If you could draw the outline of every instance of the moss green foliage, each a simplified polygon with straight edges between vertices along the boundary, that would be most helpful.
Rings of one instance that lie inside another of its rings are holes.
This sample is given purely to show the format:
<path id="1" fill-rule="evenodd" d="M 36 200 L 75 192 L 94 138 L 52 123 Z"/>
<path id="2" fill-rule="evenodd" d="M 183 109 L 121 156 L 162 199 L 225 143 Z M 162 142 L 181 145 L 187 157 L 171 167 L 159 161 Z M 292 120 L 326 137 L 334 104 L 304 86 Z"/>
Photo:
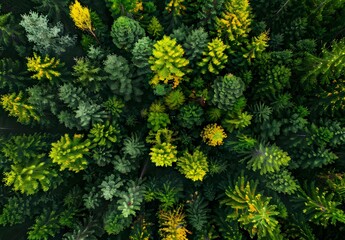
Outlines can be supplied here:
<path id="1" fill-rule="evenodd" d="M 145 37 L 145 33 L 144 29 L 140 26 L 138 22 L 132 19 L 127 17 L 121 16 L 115 20 L 112 26 L 111 33 L 111 37 L 112 35 L 113 42 L 119 49 L 123 49 L 128 51 L 132 49 L 137 40 L 143 37 Z"/>
<path id="2" fill-rule="evenodd" d="M 51 151 L 49 155 L 53 163 L 56 163 L 60 165 L 60 169 L 61 171 L 67 168 L 68 170 L 78 172 L 85 169 L 88 164 L 86 157 L 88 155 L 89 149 L 91 142 L 88 140 L 83 141 L 83 135 L 79 135 L 75 134 L 71 140 L 70 136 L 67 134 L 63 135 L 58 142 L 52 143 L 52 147 Z"/>
<path id="3" fill-rule="evenodd" d="M 225 110 L 232 110 L 237 101 L 242 97 L 245 86 L 245 85 L 241 78 L 237 77 L 236 76 L 232 74 L 228 74 L 222 78 L 218 78 L 214 81 L 212 97 L 211 102 L 219 108 Z"/>
<path id="4" fill-rule="evenodd" d="M 40 0 L 10 1 L 0 1 L 0 235 L 0 239 L 46 239 L 81 240 L 112 239 L 223 240 L 345 239 L 345 171 L 345 70 L 345 0 L 103 0 Z"/>
<path id="5" fill-rule="evenodd" d="M 161 82 L 167 84 L 171 82 L 168 82 L 172 80 L 173 88 L 177 87 L 184 76 L 187 72 L 186 66 L 188 65 L 189 61 L 184 58 L 184 51 L 181 45 L 176 43 L 176 39 L 171 39 L 173 38 L 167 36 L 163 36 L 163 39 L 158 41 L 154 44 L 153 55 L 149 58 L 149 62 L 151 66 L 151 69 L 155 74 L 150 83 L 155 86 Z"/>

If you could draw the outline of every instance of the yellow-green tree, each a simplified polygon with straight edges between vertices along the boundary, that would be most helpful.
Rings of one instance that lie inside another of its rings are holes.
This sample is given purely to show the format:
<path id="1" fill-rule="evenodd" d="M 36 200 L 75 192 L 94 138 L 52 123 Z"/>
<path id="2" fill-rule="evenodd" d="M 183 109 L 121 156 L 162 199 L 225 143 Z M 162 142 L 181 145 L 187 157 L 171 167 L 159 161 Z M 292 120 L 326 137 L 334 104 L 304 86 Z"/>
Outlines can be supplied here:
<path id="1" fill-rule="evenodd" d="M 173 84 L 173 88 L 177 87 L 180 82 L 184 76 L 188 71 L 186 67 L 190 61 L 183 57 L 184 51 L 181 45 L 177 44 L 176 40 L 168 36 L 164 36 L 162 40 L 159 41 L 154 45 L 153 54 L 154 55 L 149 58 L 149 62 L 151 66 L 151 69 L 155 74 L 153 78 L 150 83 L 155 86 L 162 82 L 168 84 L 171 80 Z"/>
<path id="2" fill-rule="evenodd" d="M 163 240 L 187 240 L 187 234 L 191 234 L 190 233 L 186 228 L 186 223 L 185 216 L 183 212 L 181 207 L 176 208 L 178 209 L 169 210 L 165 211 L 166 210 L 161 210 L 159 213 L 159 220 L 161 228 L 159 229 L 159 233 Z"/>
<path id="3" fill-rule="evenodd" d="M 88 32 L 97 40 L 96 34 L 95 34 L 93 25 L 92 24 L 90 11 L 87 7 L 83 7 L 80 3 L 79 1 L 75 0 L 75 2 L 69 6 L 70 11 L 70 15 L 74 22 L 77 27 L 84 31 L 86 31 Z"/>
<path id="4" fill-rule="evenodd" d="M 27 101 L 23 96 L 23 92 L 19 92 L 18 94 L 16 93 L 6 94 L 1 97 L 1 104 L 3 108 L 7 111 L 8 111 L 10 116 L 17 117 L 17 121 L 23 124 L 28 124 L 32 122 L 33 121 L 37 121 L 41 120 L 37 112 L 34 108 L 34 107 L 28 104 L 27 105 Z"/>
<path id="5" fill-rule="evenodd" d="M 251 9 L 249 4 L 249 0 L 228 0 L 225 4 L 225 9 L 220 18 L 216 18 L 216 24 L 219 37 L 220 36 L 224 36 L 228 40 L 234 44 L 237 45 L 241 44 L 242 40 L 247 38 L 250 31 L 250 25 L 252 21 L 251 16 Z"/>
<path id="6" fill-rule="evenodd" d="M 197 149 L 191 154 L 186 151 L 179 159 L 178 157 L 177 165 L 178 169 L 181 173 L 185 175 L 185 177 L 192 180 L 192 181 L 196 181 L 198 180 L 202 181 L 204 177 L 208 171 L 208 166 L 207 157 L 198 149 Z"/>
<path id="7" fill-rule="evenodd" d="M 27 63 L 28 71 L 35 72 L 35 74 L 31 76 L 32 78 L 40 80 L 44 78 L 51 80 L 55 77 L 58 77 L 62 74 L 57 70 L 60 65 L 60 60 L 56 60 L 53 56 L 53 58 L 50 58 L 46 55 L 43 61 L 40 55 L 39 57 L 35 52 L 33 58 L 27 58 L 28 62 Z"/>

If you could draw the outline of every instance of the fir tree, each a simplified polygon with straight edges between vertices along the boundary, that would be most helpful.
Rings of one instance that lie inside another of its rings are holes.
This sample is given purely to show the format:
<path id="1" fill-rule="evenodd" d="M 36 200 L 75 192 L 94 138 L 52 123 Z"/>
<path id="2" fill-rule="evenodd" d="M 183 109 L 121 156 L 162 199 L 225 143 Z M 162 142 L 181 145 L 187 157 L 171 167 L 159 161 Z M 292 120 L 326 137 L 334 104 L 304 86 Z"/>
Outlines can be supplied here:
<path id="1" fill-rule="evenodd" d="M 63 135 L 58 142 L 52 143 L 52 148 L 49 154 L 50 158 L 51 158 L 53 163 L 56 163 L 60 165 L 60 169 L 61 171 L 67 168 L 68 170 L 78 172 L 85 169 L 89 163 L 85 157 L 89 154 L 90 141 L 88 140 L 83 141 L 83 135 L 79 135 L 75 134 L 71 140 L 70 136 L 67 134 Z"/>
<path id="2" fill-rule="evenodd" d="M 34 43 L 34 50 L 38 51 L 42 54 L 47 54 L 51 53 L 60 54 L 66 51 L 66 48 L 73 46 L 75 41 L 73 36 L 72 38 L 68 35 L 62 35 L 63 31 L 63 27 L 61 23 L 59 23 L 54 26 L 50 27 L 49 25 L 47 16 L 39 14 L 35 12 L 29 12 L 31 13 L 22 15 L 22 20 L 19 24 L 24 27 L 29 41 Z"/>
<path id="3" fill-rule="evenodd" d="M 35 72 L 35 74 L 31 76 L 32 78 L 40 80 L 44 78 L 45 78 L 51 81 L 54 78 L 58 77 L 62 74 L 57 70 L 60 64 L 60 60 L 55 60 L 55 58 L 50 58 L 47 56 L 45 56 L 44 60 L 42 60 L 40 55 L 39 57 L 35 52 L 33 58 L 27 58 L 28 62 L 27 63 L 28 71 Z"/>
<path id="4" fill-rule="evenodd" d="M 154 44 L 153 55 L 149 58 L 149 62 L 151 66 L 151 69 L 155 74 L 153 78 L 150 82 L 153 86 L 157 85 L 161 82 L 168 84 L 171 80 L 173 83 L 173 88 L 177 87 L 182 79 L 183 76 L 188 72 L 186 68 L 189 62 L 188 60 L 183 57 L 184 51 L 181 45 L 177 44 L 176 40 L 166 36 L 164 36 L 162 40 L 158 41 Z"/>

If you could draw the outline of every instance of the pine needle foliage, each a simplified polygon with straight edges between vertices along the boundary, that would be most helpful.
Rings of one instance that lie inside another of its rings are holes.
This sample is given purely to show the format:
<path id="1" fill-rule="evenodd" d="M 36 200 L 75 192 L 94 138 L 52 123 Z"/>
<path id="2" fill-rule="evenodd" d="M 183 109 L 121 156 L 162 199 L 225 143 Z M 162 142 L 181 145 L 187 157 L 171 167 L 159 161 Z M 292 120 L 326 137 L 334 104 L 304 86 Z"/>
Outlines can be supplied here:
<path id="1" fill-rule="evenodd" d="M 173 88 L 177 87 L 184 76 L 188 72 L 186 66 L 188 65 L 189 61 L 183 57 L 184 51 L 181 45 L 176 43 L 176 39 L 167 36 L 163 36 L 163 39 L 158 41 L 154 44 L 153 55 L 149 58 L 149 62 L 151 66 L 151 69 L 155 74 L 150 83 L 155 86 L 162 82 L 165 84 L 172 82 L 172 86 Z"/>
<path id="2" fill-rule="evenodd" d="M 61 66 L 60 64 L 60 60 L 54 58 L 49 58 L 49 56 L 45 56 L 45 57 L 42 61 L 41 57 L 34 53 L 34 56 L 31 58 L 27 58 L 28 62 L 27 63 L 28 71 L 35 72 L 35 74 L 31 76 L 33 79 L 37 79 L 40 80 L 45 78 L 51 81 L 54 78 L 58 77 L 62 74 L 58 71 L 59 66 Z"/>

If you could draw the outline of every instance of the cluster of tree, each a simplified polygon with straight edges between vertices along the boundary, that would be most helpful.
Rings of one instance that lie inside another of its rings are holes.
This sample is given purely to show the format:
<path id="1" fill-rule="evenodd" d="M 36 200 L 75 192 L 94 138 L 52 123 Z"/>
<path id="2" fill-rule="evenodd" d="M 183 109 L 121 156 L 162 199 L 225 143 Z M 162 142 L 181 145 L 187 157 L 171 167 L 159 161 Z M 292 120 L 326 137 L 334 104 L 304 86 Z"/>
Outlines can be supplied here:
<path id="1" fill-rule="evenodd" d="M 252 239 L 343 239 L 345 231 L 345 24 L 345 0 L 110 0 L 19 0 L 15 4 L 5 0 L 0 9 L 0 104 L 3 117 L 22 124 L 23 134 L 5 126 L 0 128 L 0 169 L 1 173 L 0 196 L 0 239 L 63 239 L 67 240 L 118 239 L 144 240 L 153 239 L 226 239 L 231 240 Z"/>

